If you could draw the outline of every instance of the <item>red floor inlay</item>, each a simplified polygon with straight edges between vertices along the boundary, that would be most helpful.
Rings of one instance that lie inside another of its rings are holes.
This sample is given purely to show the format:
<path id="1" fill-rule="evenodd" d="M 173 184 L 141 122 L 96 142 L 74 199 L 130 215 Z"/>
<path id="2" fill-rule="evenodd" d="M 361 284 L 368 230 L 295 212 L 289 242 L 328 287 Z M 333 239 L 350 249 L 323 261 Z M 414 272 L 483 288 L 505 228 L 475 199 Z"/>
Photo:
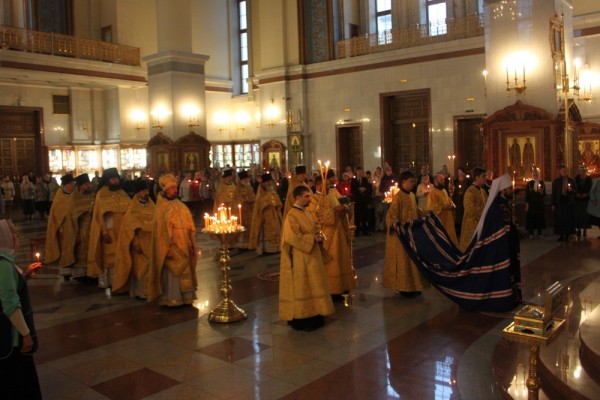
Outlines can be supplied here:
<path id="1" fill-rule="evenodd" d="M 107 397 L 114 400 L 138 400 L 167 389 L 180 383 L 180 382 L 146 368 L 127 374 L 118 377 L 95 385 L 91 387 L 93 389 Z"/>

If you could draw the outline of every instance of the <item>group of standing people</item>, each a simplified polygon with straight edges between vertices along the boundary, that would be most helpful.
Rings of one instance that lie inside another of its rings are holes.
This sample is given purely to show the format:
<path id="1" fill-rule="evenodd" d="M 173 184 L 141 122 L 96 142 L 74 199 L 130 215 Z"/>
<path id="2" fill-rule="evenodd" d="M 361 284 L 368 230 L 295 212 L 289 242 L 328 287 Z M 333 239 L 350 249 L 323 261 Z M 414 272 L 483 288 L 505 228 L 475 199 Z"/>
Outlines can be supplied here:
<path id="1" fill-rule="evenodd" d="M 147 180 L 139 179 L 129 182 L 125 191 L 116 168 L 105 169 L 95 194 L 92 189 L 92 183 L 86 173 L 73 178 L 69 173 L 61 178 L 61 186 L 51 207 L 47 231 L 45 264 L 57 263 L 63 276 L 83 281 L 97 280 L 99 288 L 105 288 L 108 295 L 113 292 L 129 292 L 131 296 L 152 301 L 157 299 L 160 305 L 175 306 L 192 303 L 195 298 L 196 280 L 195 271 L 196 257 L 194 240 L 195 226 L 190 211 L 177 197 L 179 181 L 171 174 L 160 176 L 158 184 L 161 190 L 157 195 L 156 204 L 150 197 L 150 188 Z"/>

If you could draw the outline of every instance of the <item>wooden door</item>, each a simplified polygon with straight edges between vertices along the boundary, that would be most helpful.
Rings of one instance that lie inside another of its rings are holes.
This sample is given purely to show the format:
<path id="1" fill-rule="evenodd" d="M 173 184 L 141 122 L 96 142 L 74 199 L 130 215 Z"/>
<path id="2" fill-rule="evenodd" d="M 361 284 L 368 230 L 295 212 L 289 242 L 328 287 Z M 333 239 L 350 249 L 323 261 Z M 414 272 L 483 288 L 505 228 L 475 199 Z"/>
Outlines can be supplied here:
<path id="1" fill-rule="evenodd" d="M 431 164 L 432 152 L 431 147 L 430 120 L 430 90 L 418 90 L 382 95 L 382 116 L 383 126 L 382 141 L 384 160 L 390 163 L 395 173 L 405 169 L 409 169 L 414 172 L 423 164 Z"/>
<path id="2" fill-rule="evenodd" d="M 455 117 L 455 148 L 456 154 L 455 167 L 463 167 L 469 173 L 473 168 L 477 167 L 486 168 L 484 161 L 484 146 L 482 128 L 483 116 L 471 116 L 467 117 Z M 452 171 L 453 175 L 457 172 Z"/>
<path id="3" fill-rule="evenodd" d="M 19 177 L 29 171 L 36 173 L 43 173 L 48 171 L 48 157 L 42 132 L 42 110 L 37 108 L 17 107 L 0 107 L 0 174 L 6 174 L 14 178 Z"/>
<path id="4" fill-rule="evenodd" d="M 340 171 L 336 171 L 339 176 L 346 166 L 351 166 L 353 171 L 358 166 L 363 166 L 362 130 L 362 124 L 353 124 L 351 125 L 341 125 L 336 127 L 337 155 L 337 164 Z"/>

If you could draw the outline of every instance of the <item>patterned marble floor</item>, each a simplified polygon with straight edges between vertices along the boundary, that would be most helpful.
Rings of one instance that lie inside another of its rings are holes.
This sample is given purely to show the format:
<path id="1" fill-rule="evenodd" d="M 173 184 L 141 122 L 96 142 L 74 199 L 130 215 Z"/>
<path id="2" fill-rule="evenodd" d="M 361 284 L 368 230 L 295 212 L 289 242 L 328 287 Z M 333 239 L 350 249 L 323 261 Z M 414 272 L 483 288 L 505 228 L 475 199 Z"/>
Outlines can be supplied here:
<path id="1" fill-rule="evenodd" d="M 60 278 L 55 268 L 47 267 L 29 284 L 41 348 L 35 356 L 45 399 L 305 399 L 501 399 L 492 371 L 492 353 L 500 338 L 499 332 L 512 315 L 495 315 L 462 311 L 433 288 L 417 299 L 405 299 L 383 289 L 381 283 L 385 235 L 381 233 L 356 239 L 354 257 L 360 285 L 345 304 L 336 304 L 336 313 L 328 318 L 325 328 L 310 333 L 291 330 L 277 315 L 277 281 L 257 278 L 278 271 L 278 255 L 258 256 L 250 251 L 232 256 L 233 299 L 249 313 L 246 321 L 230 324 L 214 324 L 207 321 L 207 313 L 218 304 L 221 273 L 215 260 L 218 244 L 198 232 L 199 260 L 197 266 L 199 285 L 195 307 L 165 308 L 121 295 L 107 297 L 103 290 Z M 546 240 L 522 240 L 523 287 L 526 298 L 533 299 L 545 287 L 556 280 L 567 280 L 600 270 L 600 240 L 594 239 L 600 232 L 592 229 L 589 240 L 558 244 L 550 234 Z M 45 235 L 45 223 L 41 221 L 16 222 L 24 239 L 18 257 L 22 264 L 29 262 L 35 252 L 35 239 Z"/>

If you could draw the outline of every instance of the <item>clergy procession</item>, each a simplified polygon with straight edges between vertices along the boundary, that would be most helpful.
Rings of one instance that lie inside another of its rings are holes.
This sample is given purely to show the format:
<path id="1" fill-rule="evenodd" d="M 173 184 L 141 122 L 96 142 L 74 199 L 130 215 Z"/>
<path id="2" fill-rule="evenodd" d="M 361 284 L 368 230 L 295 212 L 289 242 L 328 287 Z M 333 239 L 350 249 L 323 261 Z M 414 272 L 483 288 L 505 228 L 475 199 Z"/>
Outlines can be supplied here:
<path id="1" fill-rule="evenodd" d="M 233 256 L 252 249 L 259 255 L 280 254 L 280 317 L 295 329 L 310 331 L 324 325 L 323 317 L 334 312 L 333 303 L 346 303 L 359 278 L 353 263 L 353 244 L 357 236 L 380 232 L 386 235 L 382 286 L 406 298 L 416 298 L 432 285 L 464 308 L 473 310 L 506 311 L 521 303 L 519 252 L 519 235 L 513 214 L 514 183 L 507 174 L 489 182 L 487 169 L 476 167 L 469 174 L 459 167 L 457 179 L 453 182 L 446 168 L 432 176 L 424 164 L 418 177 L 407 169 L 394 176 L 389 165 L 364 173 L 362 168 L 345 167 L 344 180 L 340 185 L 336 171 L 327 166 L 307 177 L 307 166 L 297 165 L 293 174 L 277 169 L 259 175 L 247 170 L 235 171 L 231 169 L 197 172 L 193 183 L 190 175 L 163 174 L 155 181 L 147 177 L 130 180 L 121 176 L 115 167 L 106 169 L 93 186 L 87 174 L 63 176 L 49 213 L 44 264 L 57 266 L 64 279 L 104 288 L 107 298 L 124 292 L 135 298 L 171 307 L 193 304 L 198 286 L 197 257 L 201 250 L 196 248 L 195 237 L 210 221 L 210 213 L 204 213 L 204 224 L 198 213 L 207 207 L 198 207 L 191 199 L 210 200 L 212 211 L 227 210 L 244 227 L 230 244 Z M 560 240 L 568 240 L 577 210 L 562 199 L 577 189 L 578 180 L 566 177 L 562 186 L 555 181 L 557 216 L 556 228 Z M 543 218 L 539 218 L 540 199 L 544 194 L 538 170 L 526 194 L 527 228 L 533 230 L 545 227 Z M 586 235 L 586 228 L 579 226 L 578 235 Z M 199 193 L 202 187 L 212 190 Z"/>

